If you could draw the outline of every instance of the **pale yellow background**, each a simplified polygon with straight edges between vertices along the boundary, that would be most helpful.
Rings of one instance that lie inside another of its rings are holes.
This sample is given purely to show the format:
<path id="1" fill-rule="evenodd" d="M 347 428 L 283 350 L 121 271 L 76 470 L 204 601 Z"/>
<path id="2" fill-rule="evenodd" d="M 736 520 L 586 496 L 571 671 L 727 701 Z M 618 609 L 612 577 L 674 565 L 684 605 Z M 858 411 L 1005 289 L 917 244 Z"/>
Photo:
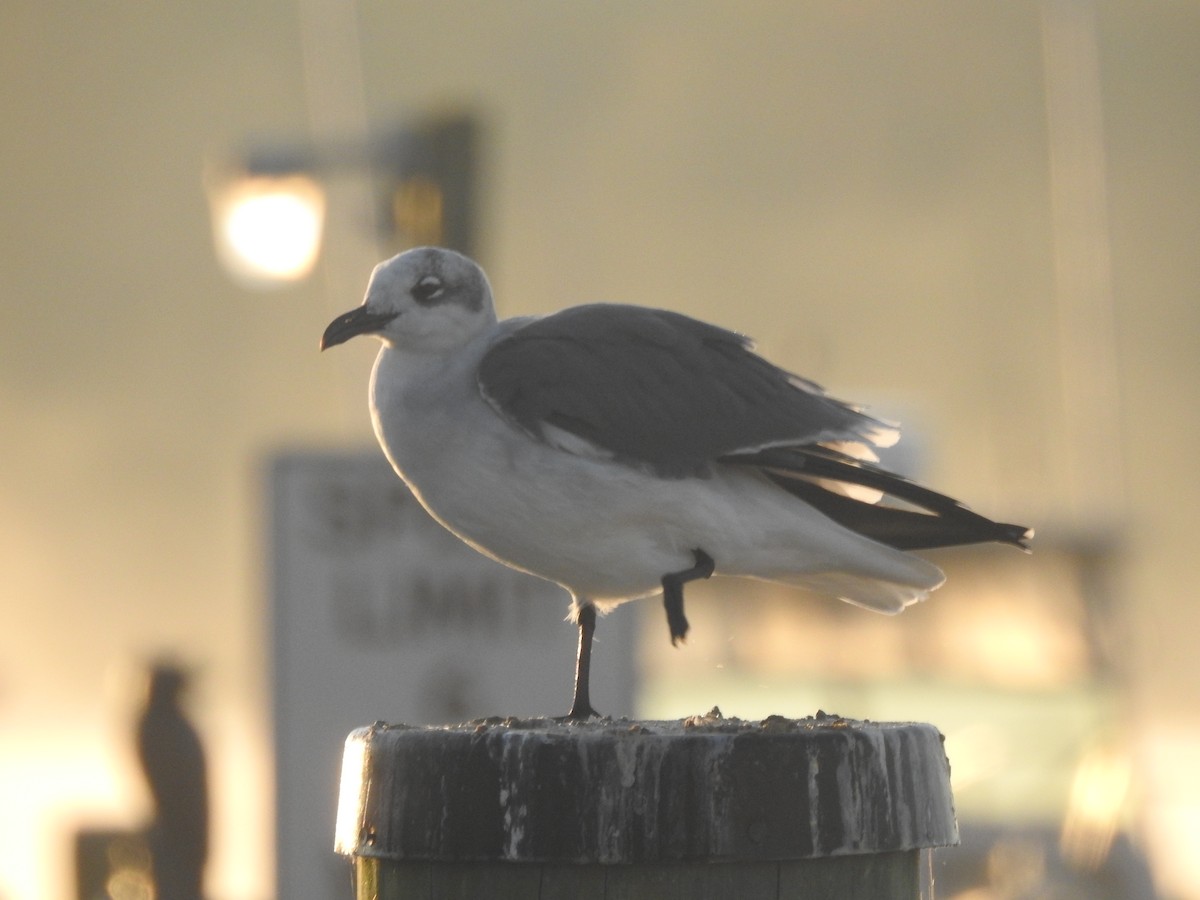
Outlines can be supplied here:
<path id="1" fill-rule="evenodd" d="M 325 259 L 313 280 L 270 295 L 247 294 L 220 272 L 212 250 L 203 170 L 253 140 L 348 132 L 446 106 L 476 109 L 487 125 L 480 249 L 505 316 L 595 299 L 669 306 L 754 335 L 767 355 L 847 396 L 920 419 L 927 477 L 990 513 L 1036 524 L 1041 535 L 1114 537 L 1127 709 L 1139 775 L 1134 823 L 1165 890 L 1200 898 L 1200 779 L 1193 764 L 1200 749 L 1200 553 L 1196 552 L 1200 424 L 1200 4 L 1186 0 L 1098 4 L 1099 93 L 1102 141 L 1085 161 L 1085 195 L 1101 202 L 1083 221 L 1084 246 L 1111 251 L 1111 280 L 1100 257 L 1076 292 L 1054 210 L 1042 6 L 1035 2 L 604 2 L 424 3 L 255 0 L 155 3 L 4 0 L 0 17 L 0 896 L 65 899 L 68 831 L 84 822 L 136 824 L 145 810 L 125 742 L 133 659 L 172 649 L 204 671 L 194 708 L 214 757 L 217 831 L 210 883 L 214 898 L 271 897 L 262 461 L 282 446 L 360 447 L 371 440 L 365 405 L 368 344 L 318 356 L 315 342 L 328 319 L 356 303 L 380 248 L 364 226 L 364 188 L 349 177 L 334 189 Z M 1114 377 L 1120 392 L 1088 397 L 1092 377 Z M 1069 271 L 1056 283 L 1056 248 Z"/>

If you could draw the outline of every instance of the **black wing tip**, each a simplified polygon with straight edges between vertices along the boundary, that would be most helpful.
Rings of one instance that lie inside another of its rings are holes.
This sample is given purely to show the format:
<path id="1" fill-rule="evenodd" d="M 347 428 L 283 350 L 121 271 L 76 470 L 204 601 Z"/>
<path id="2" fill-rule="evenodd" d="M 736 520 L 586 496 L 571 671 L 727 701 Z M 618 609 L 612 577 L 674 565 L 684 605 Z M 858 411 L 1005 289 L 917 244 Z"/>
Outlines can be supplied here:
<path id="1" fill-rule="evenodd" d="M 757 466 L 779 486 L 809 503 L 838 523 L 862 535 L 898 549 L 914 550 L 995 542 L 1011 545 L 1028 553 L 1035 529 L 1017 524 L 998 522 L 976 513 L 954 499 L 872 465 L 847 458 L 823 448 L 787 448 L 725 457 L 723 461 Z M 814 480 L 821 478 L 873 488 L 919 508 L 919 512 L 885 504 L 873 504 L 831 492 Z"/>
<path id="2" fill-rule="evenodd" d="M 996 541 L 1014 546 L 1028 553 L 1031 552 L 1031 543 L 1035 535 L 1035 529 L 1020 525 L 1005 523 L 997 523 L 997 532 Z"/>

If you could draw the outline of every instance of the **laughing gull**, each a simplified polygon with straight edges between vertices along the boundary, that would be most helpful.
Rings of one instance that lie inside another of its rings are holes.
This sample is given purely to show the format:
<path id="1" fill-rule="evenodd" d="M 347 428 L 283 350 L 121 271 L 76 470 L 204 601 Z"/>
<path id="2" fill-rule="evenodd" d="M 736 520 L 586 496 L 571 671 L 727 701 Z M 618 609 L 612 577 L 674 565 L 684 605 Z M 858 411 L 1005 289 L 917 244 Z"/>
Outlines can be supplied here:
<path id="1" fill-rule="evenodd" d="M 872 450 L 896 441 L 898 429 L 830 397 L 817 384 L 778 368 L 753 352 L 748 338 L 677 313 L 628 305 L 591 303 L 544 316 L 497 320 L 489 281 L 477 263 L 449 249 L 423 247 L 398 255 L 374 268 L 362 305 L 334 320 L 323 333 L 322 350 L 367 333 L 383 342 L 370 379 L 370 407 L 375 433 L 392 466 L 434 518 L 469 545 L 512 567 L 558 583 L 572 594 L 570 616 L 580 629 L 571 720 L 594 716 L 589 693 L 590 654 L 597 612 L 662 591 L 672 643 L 686 637 L 683 585 L 716 574 L 785 582 L 887 614 L 923 599 L 945 579 L 938 567 L 906 551 L 991 541 L 1024 547 L 1033 532 L 1023 526 L 993 522 L 947 497 L 875 466 Z"/>

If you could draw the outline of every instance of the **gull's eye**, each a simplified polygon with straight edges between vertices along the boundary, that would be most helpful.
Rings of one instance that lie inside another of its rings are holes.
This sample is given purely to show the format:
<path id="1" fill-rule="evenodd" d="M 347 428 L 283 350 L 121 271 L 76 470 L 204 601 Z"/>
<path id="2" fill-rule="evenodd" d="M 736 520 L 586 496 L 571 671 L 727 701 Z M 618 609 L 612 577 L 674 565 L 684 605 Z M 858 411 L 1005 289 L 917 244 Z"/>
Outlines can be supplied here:
<path id="1" fill-rule="evenodd" d="M 435 299 L 443 293 L 444 285 L 441 279 L 432 275 L 426 275 L 420 279 L 412 289 L 412 295 L 419 303 L 426 303 Z"/>

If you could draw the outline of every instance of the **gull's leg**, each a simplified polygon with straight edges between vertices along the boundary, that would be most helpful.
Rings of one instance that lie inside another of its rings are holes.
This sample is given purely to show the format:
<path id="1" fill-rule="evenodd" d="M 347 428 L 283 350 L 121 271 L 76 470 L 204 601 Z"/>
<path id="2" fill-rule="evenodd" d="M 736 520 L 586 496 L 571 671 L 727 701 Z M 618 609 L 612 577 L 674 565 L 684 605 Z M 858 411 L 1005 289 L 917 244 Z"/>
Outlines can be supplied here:
<path id="1" fill-rule="evenodd" d="M 688 569 L 664 575 L 662 579 L 663 598 L 672 644 L 676 645 L 685 639 L 689 626 L 684 612 L 683 601 L 683 585 L 689 581 L 708 578 L 713 574 L 715 566 L 714 560 L 700 548 L 692 550 L 696 565 Z"/>
<path id="2" fill-rule="evenodd" d="M 585 602 L 579 608 L 577 619 L 579 630 L 579 640 L 575 679 L 573 704 L 570 711 L 565 718 L 569 720 L 582 720 L 600 715 L 590 705 L 590 668 L 592 644 L 596 620 L 596 611 L 593 603 Z"/>

